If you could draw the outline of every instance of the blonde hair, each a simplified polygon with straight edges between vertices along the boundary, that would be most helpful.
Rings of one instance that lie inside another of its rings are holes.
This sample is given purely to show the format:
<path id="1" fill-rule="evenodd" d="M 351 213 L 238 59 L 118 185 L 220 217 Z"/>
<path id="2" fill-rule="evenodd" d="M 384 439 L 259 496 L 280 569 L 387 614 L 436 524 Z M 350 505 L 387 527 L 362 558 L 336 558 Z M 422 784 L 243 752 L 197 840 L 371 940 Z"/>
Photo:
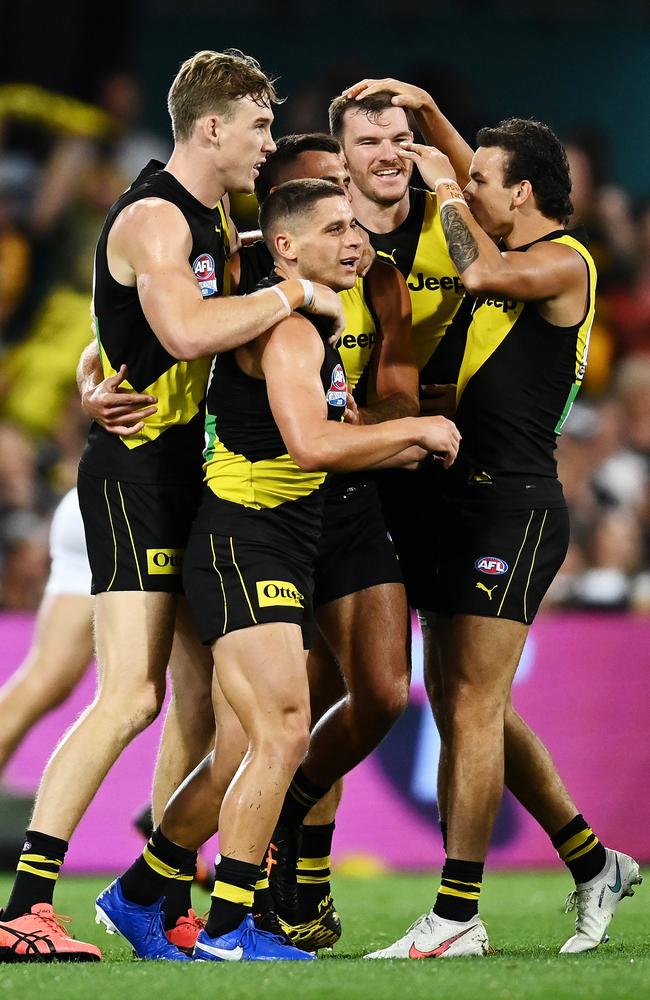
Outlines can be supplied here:
<path id="1" fill-rule="evenodd" d="M 168 106 L 174 137 L 177 142 L 187 141 L 192 134 L 196 121 L 204 115 L 214 112 L 228 118 L 234 113 L 233 103 L 239 99 L 249 97 L 261 106 L 281 102 L 274 85 L 276 81 L 265 74 L 256 60 L 236 49 L 229 49 L 224 52 L 204 50 L 197 53 L 182 64 L 171 86 L 168 96 Z"/>

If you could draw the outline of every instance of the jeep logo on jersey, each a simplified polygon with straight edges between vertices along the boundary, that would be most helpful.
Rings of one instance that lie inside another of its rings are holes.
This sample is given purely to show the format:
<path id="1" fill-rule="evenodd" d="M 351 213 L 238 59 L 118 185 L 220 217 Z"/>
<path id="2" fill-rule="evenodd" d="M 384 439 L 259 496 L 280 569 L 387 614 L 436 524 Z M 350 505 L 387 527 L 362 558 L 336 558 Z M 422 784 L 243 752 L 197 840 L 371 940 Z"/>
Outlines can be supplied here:
<path id="1" fill-rule="evenodd" d="M 487 575 L 502 575 L 508 571 L 508 565 L 505 561 L 498 557 L 489 556 L 485 556 L 479 558 L 475 563 L 475 569 Z"/>
<path id="2" fill-rule="evenodd" d="M 495 298 L 490 297 L 483 299 L 482 304 L 486 306 L 490 306 L 501 310 L 505 314 L 512 311 L 516 311 L 519 304 L 517 300 L 513 300 L 505 298 Z"/>
<path id="3" fill-rule="evenodd" d="M 425 276 L 423 272 L 419 271 L 415 276 L 415 281 L 408 281 L 407 284 L 409 289 L 414 292 L 419 292 L 423 290 L 434 291 L 453 291 L 457 295 L 462 295 L 464 291 L 464 287 L 458 276 L 445 276 L 437 277 L 429 275 Z"/>
<path id="4" fill-rule="evenodd" d="M 208 297 L 217 293 L 217 284 L 214 259 L 209 253 L 203 253 L 193 261 L 192 268 L 199 283 L 203 297 Z"/>
<path id="5" fill-rule="evenodd" d="M 332 372 L 330 388 L 326 396 L 328 404 L 337 407 L 345 407 L 346 403 L 347 387 L 345 373 L 341 364 L 337 364 Z"/>

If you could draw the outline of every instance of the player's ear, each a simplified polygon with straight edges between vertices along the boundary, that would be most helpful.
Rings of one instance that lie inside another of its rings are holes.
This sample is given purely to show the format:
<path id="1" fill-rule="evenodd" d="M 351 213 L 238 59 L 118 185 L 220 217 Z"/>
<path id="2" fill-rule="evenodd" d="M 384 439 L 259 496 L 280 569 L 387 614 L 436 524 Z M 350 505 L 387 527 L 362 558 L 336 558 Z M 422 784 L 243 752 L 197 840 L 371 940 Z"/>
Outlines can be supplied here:
<path id="1" fill-rule="evenodd" d="M 522 207 L 525 203 L 529 201 L 533 194 L 532 186 L 529 180 L 523 180 L 514 185 L 513 191 L 513 207 Z"/>
<path id="2" fill-rule="evenodd" d="M 274 242 L 275 248 L 282 259 L 289 261 L 295 261 L 297 257 L 296 249 L 292 237 L 288 234 L 284 233 L 280 233 L 275 236 Z"/>
<path id="3" fill-rule="evenodd" d="M 200 120 L 199 125 L 203 136 L 210 144 L 219 146 L 221 119 L 216 115 L 210 115 Z"/>

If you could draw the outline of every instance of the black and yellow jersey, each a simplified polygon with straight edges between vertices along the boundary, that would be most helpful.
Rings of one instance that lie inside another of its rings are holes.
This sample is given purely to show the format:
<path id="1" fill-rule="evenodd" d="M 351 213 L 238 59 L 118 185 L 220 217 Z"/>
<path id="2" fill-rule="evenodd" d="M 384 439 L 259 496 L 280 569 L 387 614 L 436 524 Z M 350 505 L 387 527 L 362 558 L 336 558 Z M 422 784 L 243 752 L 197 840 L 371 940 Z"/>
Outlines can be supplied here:
<path id="1" fill-rule="evenodd" d="M 237 363 L 235 350 L 217 356 L 214 360 L 206 398 L 206 446 L 204 454 L 205 479 L 208 490 L 195 524 L 195 530 L 230 535 L 269 546 L 286 546 L 288 535 L 305 555 L 315 554 L 322 516 L 323 498 L 321 489 L 327 473 L 303 471 L 289 455 L 272 413 L 264 380 L 247 375 Z M 328 319 L 309 316 L 323 341 L 324 353 L 320 374 L 327 406 L 327 419 L 341 420 L 345 409 L 346 377 L 340 354 L 327 340 L 332 326 Z M 272 277 L 260 284 L 267 287 L 277 279 Z M 291 395 L 290 383 L 285 390 Z"/>
<path id="2" fill-rule="evenodd" d="M 345 328 L 338 346 L 346 374 L 348 390 L 354 393 L 362 379 L 361 396 L 356 398 L 359 405 L 365 405 L 365 386 L 368 376 L 369 364 L 377 339 L 378 327 L 364 278 L 358 276 L 353 287 L 339 292 L 344 310 Z M 269 275 L 273 268 L 273 259 L 264 242 L 260 240 L 239 249 L 240 271 L 239 294 L 248 294 L 258 288 L 261 281 Z"/>
<path id="3" fill-rule="evenodd" d="M 583 229 L 557 230 L 509 253 L 524 252 L 539 242 L 550 241 L 573 248 L 584 260 L 588 276 L 588 300 L 582 321 L 570 327 L 555 327 L 540 314 L 537 303 L 488 294 L 475 300 L 458 377 L 456 423 L 462 436 L 459 458 L 447 476 L 457 486 L 470 487 L 474 496 L 502 493 L 501 503 L 507 503 L 505 493 L 525 494 L 527 507 L 564 505 L 554 454 L 556 441 L 583 380 L 595 307 L 596 269 L 587 247 L 586 235 Z"/>
<path id="4" fill-rule="evenodd" d="M 144 198 L 155 197 L 175 204 L 184 215 L 193 237 L 189 260 L 204 298 L 228 293 L 228 268 L 229 246 L 227 217 L 221 203 L 214 209 L 201 204 L 159 163 L 151 161 L 131 186 L 112 206 L 98 241 L 95 258 L 94 307 L 97 337 L 104 376 L 112 375 L 125 363 L 128 368 L 128 380 L 121 384 L 140 393 L 151 393 L 157 398 L 157 412 L 146 419 L 144 428 L 131 438 L 112 435 L 95 422 L 91 427 L 88 443 L 82 459 L 82 467 L 90 474 L 127 481 L 152 483 L 193 481 L 199 476 L 203 441 L 203 403 L 210 366 L 209 358 L 189 362 L 176 360 L 165 349 L 155 335 L 144 316 L 136 288 L 120 284 L 111 276 L 107 262 L 107 242 L 112 225 L 125 207 Z"/>
<path id="5" fill-rule="evenodd" d="M 409 188 L 410 205 L 407 217 L 394 231 L 381 234 L 368 231 L 371 244 L 381 259 L 389 261 L 400 270 L 407 282 L 412 308 L 413 345 L 418 365 L 421 372 L 433 354 L 463 299 L 464 287 L 451 262 L 434 193 L 427 190 Z"/>

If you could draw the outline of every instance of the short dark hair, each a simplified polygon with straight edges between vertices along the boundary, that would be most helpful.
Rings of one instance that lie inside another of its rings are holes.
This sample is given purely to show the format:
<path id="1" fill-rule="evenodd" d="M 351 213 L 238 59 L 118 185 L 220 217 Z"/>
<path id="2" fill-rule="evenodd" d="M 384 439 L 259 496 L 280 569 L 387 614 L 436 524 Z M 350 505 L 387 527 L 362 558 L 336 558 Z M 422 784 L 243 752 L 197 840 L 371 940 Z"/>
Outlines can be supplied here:
<path id="1" fill-rule="evenodd" d="M 278 186 L 264 199 L 259 211 L 259 222 L 267 247 L 273 253 L 273 239 L 278 228 L 292 219 L 311 211 L 318 202 L 324 199 L 342 196 L 346 197 L 343 189 L 330 181 L 318 179 L 305 179 L 288 181 Z"/>
<path id="2" fill-rule="evenodd" d="M 306 152 L 324 152 L 339 155 L 342 151 L 339 141 L 326 133 L 311 133 L 293 134 L 284 136 L 277 140 L 276 151 L 270 155 L 261 167 L 255 182 L 255 191 L 257 198 L 260 203 L 265 199 L 273 187 L 277 187 L 283 170 L 286 166 L 295 162 L 299 155 Z"/>
<path id="3" fill-rule="evenodd" d="M 328 113 L 331 132 L 342 144 L 343 140 L 345 115 L 351 108 L 353 114 L 364 113 L 371 122 L 376 123 L 378 119 L 385 110 L 395 107 L 392 103 L 392 94 L 388 91 L 383 91 L 358 100 L 341 95 L 333 99 L 329 106 Z M 413 125 L 410 114 L 406 109 L 402 109 L 406 114 L 410 129 L 413 130 Z"/>
<path id="4" fill-rule="evenodd" d="M 570 197 L 571 187 L 570 171 L 565 151 L 558 138 L 549 126 L 533 119 L 511 118 L 499 123 L 496 127 L 479 129 L 476 140 L 478 146 L 503 148 L 507 153 L 504 171 L 504 182 L 507 187 L 527 179 L 531 184 L 538 208 L 544 216 L 565 224 L 574 210 Z"/>

